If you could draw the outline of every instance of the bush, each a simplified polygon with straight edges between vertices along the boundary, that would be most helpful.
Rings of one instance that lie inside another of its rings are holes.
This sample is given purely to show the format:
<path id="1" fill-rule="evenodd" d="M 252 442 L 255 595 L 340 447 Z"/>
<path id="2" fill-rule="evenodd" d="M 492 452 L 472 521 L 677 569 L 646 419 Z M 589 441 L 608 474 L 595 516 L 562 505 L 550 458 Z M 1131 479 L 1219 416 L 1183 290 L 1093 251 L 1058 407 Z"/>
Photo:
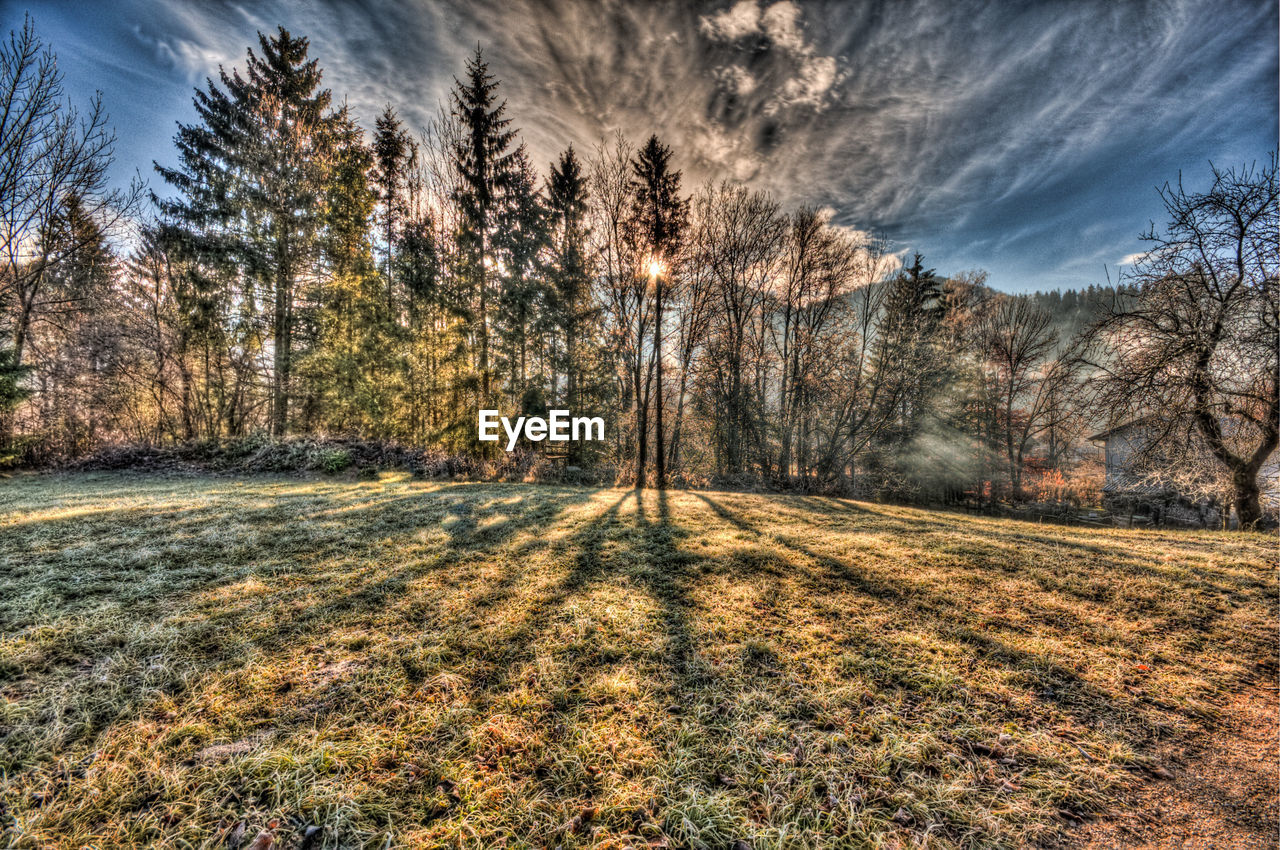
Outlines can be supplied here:
<path id="1" fill-rule="evenodd" d="M 328 474 L 335 474 L 349 467 L 353 461 L 351 454 L 346 449 L 322 449 L 319 453 L 319 467 Z"/>
<path id="2" fill-rule="evenodd" d="M 607 466 L 587 470 L 553 462 L 540 453 L 523 450 L 489 457 L 402 446 L 396 443 L 340 437 L 305 436 L 275 439 L 261 433 L 220 441 L 203 441 L 161 446 L 125 444 L 103 446 L 88 456 L 55 464 L 50 461 L 31 464 L 37 466 L 57 465 L 66 470 L 138 470 L 180 473 L 211 472 L 231 474 L 260 473 L 295 474 L 313 472 L 336 474 L 350 469 L 360 478 L 375 477 L 380 470 L 404 470 L 423 477 L 459 480 L 494 480 L 609 485 L 617 481 L 617 469 Z"/>

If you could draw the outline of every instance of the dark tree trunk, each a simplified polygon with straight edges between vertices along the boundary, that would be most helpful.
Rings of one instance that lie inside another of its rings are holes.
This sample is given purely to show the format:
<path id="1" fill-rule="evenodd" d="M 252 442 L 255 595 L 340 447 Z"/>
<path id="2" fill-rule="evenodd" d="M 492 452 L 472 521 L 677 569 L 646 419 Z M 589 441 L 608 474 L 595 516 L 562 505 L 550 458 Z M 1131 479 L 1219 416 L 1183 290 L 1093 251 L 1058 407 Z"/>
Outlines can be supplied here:
<path id="1" fill-rule="evenodd" d="M 663 304 L 661 279 L 659 275 L 656 279 L 656 310 L 654 332 L 654 357 L 656 365 L 655 434 L 656 487 L 661 490 L 666 488 L 666 475 L 663 418 L 663 375 L 662 348 L 661 341 Z"/>
<path id="2" fill-rule="evenodd" d="M 181 337 L 177 359 L 179 372 L 180 388 L 180 410 L 183 439 L 189 441 L 195 438 L 195 427 L 192 407 L 193 403 L 192 394 L 192 374 L 187 360 L 188 354 L 188 345 L 185 332 Z"/>
<path id="3" fill-rule="evenodd" d="M 669 468 L 678 470 L 679 466 L 681 432 L 684 406 L 684 401 L 687 385 L 687 370 L 682 367 L 680 379 L 678 386 L 678 394 L 676 416 L 670 448 Z"/>
<path id="4" fill-rule="evenodd" d="M 646 471 L 647 463 L 647 399 L 640 389 L 642 357 L 637 352 L 635 371 L 636 405 L 637 449 L 637 462 L 635 482 L 635 488 L 640 489 L 645 487 L 647 483 Z"/>
<path id="5" fill-rule="evenodd" d="M 1233 484 L 1235 496 L 1236 508 L 1240 528 L 1243 530 L 1256 528 L 1263 517 L 1260 502 L 1260 491 L 1255 474 L 1249 474 L 1249 470 L 1241 469 L 1233 477 Z"/>
<path id="6" fill-rule="evenodd" d="M 271 434 L 278 438 L 285 436 L 288 425 L 288 397 L 291 367 L 291 322 L 293 287 L 287 256 L 288 250 L 281 239 L 277 252 L 275 304 L 273 331 L 274 354 L 273 359 L 273 375 L 271 397 Z"/>
<path id="7" fill-rule="evenodd" d="M 485 266 L 485 239 L 482 222 L 481 229 L 478 267 L 479 279 L 479 294 L 480 355 L 481 389 L 482 395 L 481 406 L 487 403 L 490 393 L 489 357 L 489 346 L 487 316 L 487 276 Z"/>

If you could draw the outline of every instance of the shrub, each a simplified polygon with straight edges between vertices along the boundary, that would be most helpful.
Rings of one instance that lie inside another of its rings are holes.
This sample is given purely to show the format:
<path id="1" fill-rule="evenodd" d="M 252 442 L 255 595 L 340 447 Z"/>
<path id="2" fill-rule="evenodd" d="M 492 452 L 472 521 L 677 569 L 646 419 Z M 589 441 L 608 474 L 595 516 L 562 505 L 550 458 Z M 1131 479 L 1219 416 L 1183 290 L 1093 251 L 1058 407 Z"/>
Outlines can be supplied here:
<path id="1" fill-rule="evenodd" d="M 335 474 L 349 467 L 352 462 L 352 455 L 345 449 L 322 449 L 319 453 L 319 467 L 328 474 Z"/>

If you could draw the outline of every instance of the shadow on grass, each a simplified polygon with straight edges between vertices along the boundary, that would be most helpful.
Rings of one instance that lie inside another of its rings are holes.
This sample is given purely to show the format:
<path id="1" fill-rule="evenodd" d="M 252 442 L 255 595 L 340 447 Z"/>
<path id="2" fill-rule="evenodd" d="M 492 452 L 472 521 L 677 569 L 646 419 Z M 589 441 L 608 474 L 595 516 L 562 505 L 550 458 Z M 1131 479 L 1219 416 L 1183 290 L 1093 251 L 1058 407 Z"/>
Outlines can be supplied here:
<path id="1" fill-rule="evenodd" d="M 238 510 L 232 517 L 219 502 L 191 507 L 132 507 L 94 516 L 79 526 L 77 556 L 68 561 L 59 542 L 69 536 L 61 520 L 29 523 L 0 546 L 0 555 L 15 565 L 0 581 L 12 591 L 0 605 L 0 635 L 13 645 L 36 644 L 17 657 L 0 658 L 0 691 L 34 676 L 72 702 L 91 713 L 59 742 L 59 747 L 87 746 L 115 725 L 130 722 L 158 691 L 139 682 L 108 681 L 84 672 L 130 648 L 95 624 L 123 620 L 137 633 L 156 634 L 177 610 L 183 612 L 179 626 L 184 672 L 158 689 L 176 699 L 203 673 L 262 664 L 262 656 L 292 652 L 328 632 L 372 623 L 400 602 L 411 581 L 436 571 L 465 568 L 477 549 L 501 549 L 519 535 L 553 525 L 562 512 L 591 500 L 592 490 L 486 486 L 479 501 L 451 488 L 390 496 L 362 491 L 262 493 L 268 506 Z M 0 755 L 11 770 L 54 755 L 31 749 L 33 729 L 0 739 Z M 207 539 L 209 530 L 230 524 L 258 535 L 248 548 Z M 127 559 L 151 543 L 150 534 L 160 535 L 165 548 L 143 563 L 132 566 Z M 415 532 L 443 528 L 448 542 L 432 546 L 414 541 Z M 37 583 L 44 591 L 38 607 L 27 606 L 18 590 Z M 411 615 L 420 622 L 441 619 L 447 612 L 419 606 Z M 234 592 L 247 583 L 257 583 L 265 593 Z M 523 546 L 526 555 L 546 543 L 534 540 Z"/>
<path id="2" fill-rule="evenodd" d="M 776 541 L 800 554 L 834 578 L 884 606 L 897 610 L 912 626 L 946 641 L 963 643 L 975 648 L 983 657 L 1020 674 L 1035 689 L 1031 692 L 1039 700 L 1049 702 L 1087 726 L 1102 723 L 1127 731 L 1126 738 L 1137 749 L 1150 742 L 1145 732 L 1131 721 L 1135 715 L 1148 716 L 1154 725 L 1161 723 L 1153 714 L 1153 706 L 1145 705 L 1130 696 L 1108 692 L 1091 683 L 1049 655 L 1018 648 L 986 631 L 975 613 L 975 600 L 967 595 L 941 593 L 893 578 L 886 573 L 874 573 L 850 560 L 823 552 L 789 535 L 776 533 L 769 535 L 710 496 L 694 492 L 720 518 L 738 529 Z M 1084 622 L 1063 613 L 1068 621 L 1064 631 L 1083 628 Z"/>
<path id="3" fill-rule="evenodd" d="M 832 499 L 777 497 L 764 520 L 703 493 L 679 493 L 676 504 L 707 507 L 681 514 L 666 491 L 611 492 L 499 485 L 466 485 L 413 493 L 347 487 L 249 495 L 250 507 L 234 509 L 218 500 L 191 507 L 131 508 L 114 523 L 95 515 L 77 525 L 35 521 L 14 540 L 0 542 L 0 556 L 16 562 L 24 541 L 45 547 L 26 561 L 22 581 L 37 581 L 42 568 L 60 571 L 55 596 L 79 583 L 76 561 L 58 556 L 56 538 L 89 528 L 76 542 L 103 549 L 84 553 L 82 571 L 99 574 L 89 595 L 46 599 L 39 611 L 0 601 L 0 611 L 22 630 L 39 622 L 64 624 L 102 603 L 110 585 L 132 574 L 118 562 L 129 548 L 170 546 L 190 563 L 167 566 L 163 550 L 145 562 L 141 574 L 166 576 L 134 610 L 127 596 L 103 607 L 153 629 L 166 624 L 170 606 L 186 618 L 173 626 L 188 670 L 167 694 L 197 704 L 228 675 L 277 670 L 306 679 L 316 667 L 289 663 L 313 641 L 335 647 L 350 687 L 273 696 L 251 721 L 286 733 L 329 726 L 395 728 L 405 716 L 442 724 L 423 737 L 418 759 L 432 758 L 431 781 L 500 775 L 529 800 L 572 814 L 603 787 L 604 780 L 585 771 L 584 760 L 602 753 L 612 713 L 643 713 L 630 730 L 651 746 L 623 768 L 628 782 L 721 805 L 742 823 L 777 825 L 800 819 L 821 830 L 827 785 L 882 782 L 892 790 L 859 800 L 887 824 L 899 806 L 890 793 L 919 793 L 933 755 L 887 757 L 883 773 L 845 775 L 841 758 L 862 758 L 875 769 L 872 742 L 853 737 L 884 700 L 910 725 L 918 702 L 933 700 L 965 721 L 962 698 L 939 689 L 928 694 L 897 672 L 930 663 L 913 655 L 910 641 L 874 631 L 879 618 L 898 618 L 907 633 L 946 649 L 959 678 L 980 667 L 1014 671 L 1013 688 L 1031 695 L 1036 705 L 982 705 L 1003 718 L 1066 713 L 1090 727 L 1107 726 L 1136 748 L 1149 707 L 1092 684 L 1049 652 L 1031 651 L 987 630 L 993 621 L 976 610 L 988 591 L 966 587 L 949 593 L 903 574 L 900 549 L 931 558 L 946 540 L 939 522 Z M 79 668 L 85 656 L 114 653 L 121 644 L 94 643 L 91 626 L 76 625 L 84 640 L 39 672 L 41 680 L 92 704 L 102 684 Z M 632 641 L 609 653 L 593 632 L 575 639 L 571 627 L 607 617 L 595 600 L 637 601 Z M 146 706 L 139 687 L 58 746 L 60 754 L 90 748 L 104 732 L 137 719 Z M 828 776 L 787 798 L 790 777 L 804 775 L 804 746 L 833 746 Z M 486 728 L 515 720 L 535 744 L 485 749 Z M 1008 548 L 994 527 L 971 523 L 973 562 Z M 471 815 L 500 813 L 472 800 L 447 804 L 422 819 L 455 818 L 461 835 Z M 1035 621 L 1037 639 L 1087 628 L 1077 613 L 1053 610 L 1062 621 Z M 635 682 L 644 708 L 623 704 L 633 691 L 585 691 L 610 677 L 615 667 Z M 875 616 L 850 625 L 823 595 L 855 600 Z M 20 739 L 0 742 L 13 769 L 23 772 L 37 759 Z M 812 669 L 837 666 L 841 654 L 867 666 L 815 685 Z M 851 533 L 835 552 L 813 531 L 846 522 Z M 729 546 L 704 550 L 698 536 L 727 528 L 740 532 Z M 936 834 L 959 842 L 983 827 L 957 821 L 940 825 Z M 959 559 L 942 570 L 948 577 L 982 576 L 981 565 Z M 768 806 L 760 802 L 762 775 L 783 792 Z M 632 828 L 615 812 L 601 812 L 618 835 Z M 457 682 L 449 692 L 431 690 L 439 673 Z M 634 817 L 663 817 L 661 799 Z M 805 629 L 813 642 L 798 650 L 789 641 Z M 792 756 L 796 771 L 779 770 L 774 756 Z M 1 688 L 25 672 L 0 668 Z M 934 830 L 934 814 L 921 810 L 919 826 Z M 725 589 L 740 595 L 721 604 L 710 596 Z M 440 660 L 423 664 L 410 655 L 420 649 Z M 1082 540 L 1076 559 L 1090 556 Z M 151 647 L 130 648 L 142 659 Z"/>
<path id="4" fill-rule="evenodd" d="M 1208 598 L 1213 594 L 1242 598 L 1252 603 L 1267 604 L 1274 594 L 1274 584 L 1262 577 L 1236 573 L 1225 568 L 1183 563 L 1157 563 L 1139 553 L 1128 551 L 1126 536 L 1098 543 L 1096 532 L 1082 528 L 1055 527 L 1055 535 L 1034 532 L 1035 524 L 1014 520 L 996 520 L 947 512 L 930 515 L 916 508 L 873 509 L 826 497 L 777 497 L 782 514 L 801 521 L 809 510 L 832 516 L 846 515 L 852 524 L 867 518 L 875 518 L 873 536 L 879 540 L 891 535 L 910 542 L 912 549 L 957 556 L 955 567 L 980 580 L 995 570 L 1017 580 L 1033 584 L 1047 594 L 1068 597 L 1100 611 L 1114 607 L 1121 584 L 1097 580 L 1099 561 L 1105 560 L 1108 570 L 1122 572 L 1141 582 L 1155 583 L 1166 602 L 1155 608 L 1144 606 L 1143 616 L 1158 616 L 1167 630 L 1209 630 L 1232 610 L 1225 602 Z M 1240 541 L 1215 535 L 1208 541 L 1184 532 L 1166 532 L 1170 552 L 1184 554 L 1220 551 Z M 1027 552 L 1055 554 L 1051 564 L 1028 560 Z M 785 509 L 796 498 L 804 505 L 804 512 Z M 874 542 L 865 547 L 874 554 Z M 954 523 L 963 523 L 959 532 Z"/>

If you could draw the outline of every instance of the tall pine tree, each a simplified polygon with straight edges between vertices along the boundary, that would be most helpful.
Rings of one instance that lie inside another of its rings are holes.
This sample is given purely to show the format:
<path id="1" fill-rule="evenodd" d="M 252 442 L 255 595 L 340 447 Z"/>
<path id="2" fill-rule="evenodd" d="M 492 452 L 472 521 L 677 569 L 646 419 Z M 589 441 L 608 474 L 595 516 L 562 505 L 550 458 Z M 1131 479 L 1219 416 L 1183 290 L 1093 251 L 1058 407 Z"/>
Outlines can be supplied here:
<path id="1" fill-rule="evenodd" d="M 176 138 L 180 163 L 176 168 L 155 167 L 164 179 L 179 192 L 178 198 L 158 202 L 163 213 L 180 226 L 196 256 L 224 273 L 224 286 L 241 288 L 235 300 L 252 321 L 263 307 L 272 357 L 269 401 L 271 434 L 281 436 L 288 429 L 297 288 L 319 257 L 318 232 L 322 228 L 333 122 L 330 91 L 320 88 L 322 73 L 316 60 L 307 60 L 308 40 L 291 36 L 282 26 L 274 36 L 259 33 L 260 54 L 248 50 L 245 72 L 220 70 L 220 85 L 210 80 L 206 90 L 196 90 L 195 104 L 200 123 L 180 126 Z"/>
<path id="2" fill-rule="evenodd" d="M 579 353 L 581 327 L 586 317 L 589 282 L 586 217 L 587 209 L 586 182 L 574 150 L 571 145 L 551 167 L 547 188 L 547 204 L 550 218 L 552 259 L 549 265 L 556 321 L 563 338 L 563 368 L 565 375 L 565 399 L 569 409 L 576 411 L 581 407 L 581 367 Z"/>
<path id="3" fill-rule="evenodd" d="M 545 283 L 543 254 L 547 244 L 547 212 L 537 184 L 537 176 L 523 145 L 516 150 L 507 196 L 498 213 L 499 226 L 494 241 L 495 255 L 499 258 L 502 286 L 500 297 L 500 331 L 506 342 L 511 395 L 526 413 L 536 412 L 525 402 L 531 402 L 528 369 L 530 336 L 543 328 L 539 318 L 545 314 L 548 300 Z"/>
<path id="4" fill-rule="evenodd" d="M 665 450 L 663 414 L 664 403 L 663 390 L 662 327 L 666 290 L 670 284 L 670 275 L 687 221 L 688 203 L 680 197 L 681 172 L 670 167 L 671 150 L 652 135 L 637 154 L 633 166 L 634 214 L 639 236 L 650 258 L 650 273 L 653 284 L 654 315 L 653 352 L 655 367 L 655 450 L 657 488 L 662 489 L 666 487 Z M 642 426 L 638 468 L 638 486 L 643 486 L 646 440 Z"/>
<path id="5" fill-rule="evenodd" d="M 468 278 L 475 297 L 475 318 L 479 349 L 479 365 L 482 404 L 490 398 L 490 333 L 489 306 L 492 273 L 496 264 L 493 246 L 494 231 L 499 219 L 498 213 L 514 178 L 516 131 L 508 129 L 511 120 L 505 117 L 506 101 L 498 103 L 495 92 L 498 84 L 478 48 L 466 65 L 465 82 L 456 79 L 452 97 L 452 113 L 463 129 L 453 151 L 453 163 L 460 180 L 453 199 L 458 206 L 460 225 L 457 240 L 465 274 Z"/>
<path id="6" fill-rule="evenodd" d="M 406 183 L 417 156 L 416 146 L 391 106 L 387 105 L 382 113 L 376 120 L 372 146 L 374 162 L 373 181 L 379 205 L 380 231 L 384 254 L 383 268 L 388 309 L 395 312 L 393 257 L 398 225 L 407 217 Z"/>

